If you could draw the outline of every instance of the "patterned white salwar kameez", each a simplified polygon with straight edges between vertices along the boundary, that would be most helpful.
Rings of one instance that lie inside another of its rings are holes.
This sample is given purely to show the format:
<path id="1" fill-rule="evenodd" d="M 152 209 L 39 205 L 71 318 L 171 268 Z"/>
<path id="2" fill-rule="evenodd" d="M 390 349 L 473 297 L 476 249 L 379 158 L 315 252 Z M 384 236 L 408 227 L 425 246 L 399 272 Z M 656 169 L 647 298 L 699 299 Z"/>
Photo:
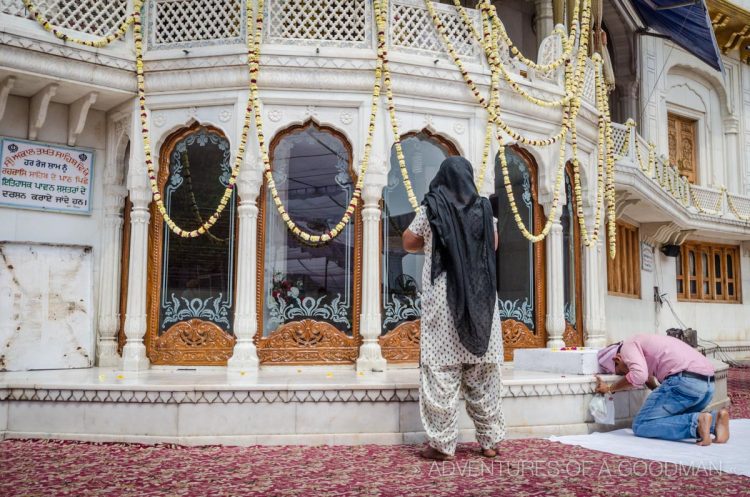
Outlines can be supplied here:
<path id="1" fill-rule="evenodd" d="M 459 393 L 463 390 L 467 412 L 475 424 L 477 440 L 482 448 L 492 448 L 505 436 L 505 422 L 502 407 L 502 378 L 503 346 L 499 311 L 496 304 L 488 350 L 483 356 L 478 357 L 470 352 L 461 344 L 447 300 L 446 287 L 446 273 L 441 274 L 432 285 L 431 279 L 432 247 L 432 232 L 423 206 L 409 227 L 410 231 L 424 239 L 425 262 L 422 275 L 420 357 L 420 414 L 430 445 L 444 454 L 453 455 L 456 446 Z"/>

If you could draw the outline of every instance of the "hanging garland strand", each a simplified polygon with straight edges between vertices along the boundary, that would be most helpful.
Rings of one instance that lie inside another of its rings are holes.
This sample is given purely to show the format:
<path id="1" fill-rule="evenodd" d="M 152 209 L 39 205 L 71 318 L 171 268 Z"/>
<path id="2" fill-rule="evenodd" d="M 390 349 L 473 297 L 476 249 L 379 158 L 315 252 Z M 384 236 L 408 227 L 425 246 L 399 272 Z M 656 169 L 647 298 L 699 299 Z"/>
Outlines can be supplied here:
<path id="1" fill-rule="evenodd" d="M 303 242 L 311 244 L 320 244 L 328 242 L 340 234 L 351 220 L 361 195 L 362 188 L 370 157 L 379 101 L 385 49 L 385 32 L 384 17 L 376 15 L 378 34 L 378 40 L 377 59 L 375 71 L 375 79 L 368 132 L 360 165 L 360 172 L 351 199 L 343 216 L 333 229 L 327 231 L 321 235 L 305 232 L 291 219 L 278 193 L 272 172 L 268 150 L 263 131 L 262 115 L 257 84 L 260 63 L 260 46 L 262 38 L 263 20 L 263 0 L 258 0 L 256 11 L 252 10 L 251 1 L 247 0 L 248 20 L 252 11 L 255 22 L 254 39 L 250 38 L 250 32 L 248 28 L 248 38 L 250 42 L 251 53 L 250 62 L 250 93 L 252 101 L 249 107 L 254 110 L 255 120 L 261 156 L 264 164 L 264 175 L 273 200 L 279 213 L 290 231 Z M 376 14 L 382 8 L 379 0 L 375 0 L 374 5 Z"/>
<path id="2" fill-rule="evenodd" d="M 193 238 L 205 234 L 217 221 L 230 200 L 232 195 L 241 164 L 244 158 L 250 125 L 250 114 L 252 102 L 249 97 L 242 130 L 240 136 L 240 140 L 228 183 L 215 211 L 199 228 L 189 231 L 179 227 L 169 215 L 163 202 L 154 165 L 149 135 L 148 118 L 146 107 L 141 16 L 140 11 L 135 11 L 134 16 L 133 29 L 136 57 L 137 90 L 139 102 L 141 128 L 146 166 L 153 199 L 159 212 L 167 226 L 175 235 L 186 238 Z M 248 43 L 248 60 L 252 60 L 254 56 L 251 45 Z M 246 26 L 248 30 L 248 41 L 250 36 L 251 20 L 248 16 Z"/>
<path id="3" fill-rule="evenodd" d="M 94 40 L 86 40 L 73 37 L 61 31 L 50 23 L 50 22 L 30 0 L 23 0 L 25 7 L 34 18 L 44 29 L 63 41 L 96 48 L 102 48 L 121 38 L 127 32 L 130 25 L 134 24 L 137 15 L 139 15 L 143 4 L 143 0 L 134 0 L 133 7 L 134 11 L 126 17 L 124 21 L 118 26 L 116 30 L 105 36 Z"/>

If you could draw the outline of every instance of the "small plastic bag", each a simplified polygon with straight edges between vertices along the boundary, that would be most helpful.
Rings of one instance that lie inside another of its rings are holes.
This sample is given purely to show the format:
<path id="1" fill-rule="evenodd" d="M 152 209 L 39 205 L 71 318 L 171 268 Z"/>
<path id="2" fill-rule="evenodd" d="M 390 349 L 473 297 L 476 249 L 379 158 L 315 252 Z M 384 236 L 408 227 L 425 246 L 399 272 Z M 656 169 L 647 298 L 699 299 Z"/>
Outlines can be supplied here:
<path id="1" fill-rule="evenodd" d="M 592 399 L 589 406 L 589 409 L 596 422 L 600 424 L 611 425 L 615 425 L 615 412 L 614 399 L 612 395 L 605 396 L 597 393 Z"/>

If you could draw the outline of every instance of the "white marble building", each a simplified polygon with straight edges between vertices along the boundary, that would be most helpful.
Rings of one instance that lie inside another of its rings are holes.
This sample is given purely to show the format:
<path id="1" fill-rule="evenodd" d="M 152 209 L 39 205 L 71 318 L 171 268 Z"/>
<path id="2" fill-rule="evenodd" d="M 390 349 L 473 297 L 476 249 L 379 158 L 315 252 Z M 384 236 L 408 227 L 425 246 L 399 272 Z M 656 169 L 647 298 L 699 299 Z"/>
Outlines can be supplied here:
<path id="1" fill-rule="evenodd" d="M 414 402 L 414 370 L 418 364 L 420 258 L 403 254 L 396 243 L 411 213 L 392 151 L 394 141 L 384 102 L 379 115 L 360 209 L 342 237 L 327 247 L 306 247 L 288 234 L 267 194 L 254 127 L 232 202 L 211 235 L 185 241 L 169 234 L 151 201 L 139 121 L 132 33 L 105 48 L 93 49 L 58 40 L 28 17 L 21 0 L 0 0 L 0 138 L 25 140 L 93 152 L 91 211 L 84 215 L 0 206 L 0 370 L 100 367 L 99 390 L 126 391 L 130 383 L 114 376 L 150 378 L 133 392 L 158 389 L 146 370 L 196 368 L 214 375 L 304 374 L 330 370 L 348 379 L 332 390 L 354 388 L 360 374 L 407 368 L 389 380 L 375 380 L 363 387 L 373 402 L 387 387 L 397 401 Z M 724 76 L 665 39 L 639 34 L 639 21 L 628 1 L 604 1 L 603 22 L 615 84 L 610 101 L 615 122 L 638 121 L 637 135 L 616 124 L 615 139 L 622 152 L 616 166 L 617 218 L 622 224 L 618 260 L 608 263 L 604 236 L 592 249 L 581 244 L 569 179 L 562 197 L 566 205 L 544 243 L 528 244 L 508 217 L 500 218 L 499 286 L 507 361 L 518 348 L 600 346 L 638 332 L 659 333 L 682 322 L 733 354 L 750 350 L 750 311 L 741 294 L 749 276 L 750 196 L 750 71 L 747 47 L 734 46 L 723 55 Z M 307 230 L 326 230 L 342 215 L 360 167 L 370 110 L 376 39 L 370 0 L 308 0 L 309 10 L 293 9 L 289 0 L 267 0 L 259 82 L 264 127 L 276 182 L 292 216 Z M 153 156 L 168 209 L 178 222 L 192 227 L 215 209 L 236 153 L 248 92 L 244 0 L 148 0 L 144 9 L 146 93 Z M 387 35 L 399 127 L 415 192 L 421 196 L 444 156 L 461 153 L 479 168 L 487 119 L 439 41 L 422 0 L 390 0 Z M 552 203 L 558 148 L 514 148 L 508 155 L 516 198 L 525 220 L 539 230 Z M 493 2 L 521 50 L 542 63 L 555 58 L 561 44 L 552 27 L 563 15 L 553 0 Z M 132 9 L 131 0 L 36 1 L 54 24 L 83 39 L 111 32 Z M 578 123 L 585 219 L 591 224 L 596 206 L 596 112 L 591 64 Z M 528 136 L 545 137 L 560 129 L 561 112 L 532 105 L 501 81 L 501 105 L 505 121 Z M 43 393 L 21 394 L 26 375 L 5 381 L 6 400 L 19 402 L 0 415 L 8 433 L 87 433 L 85 427 L 46 430 L 22 424 L 23 413 L 44 421 Z M 529 426 L 582 426 L 587 422 L 581 387 L 556 378 L 544 393 L 527 393 L 519 376 L 515 395 L 540 403 L 549 395 L 575 406 L 568 422 L 545 417 L 520 423 Z M 469 43 L 453 5 L 438 6 L 473 80 L 486 92 L 491 74 L 479 46 Z M 551 98 L 562 93 L 560 73 L 542 75 L 508 59 L 515 82 L 535 95 Z M 481 193 L 505 195 L 501 177 L 492 160 Z M 159 433 L 123 430 L 122 435 L 167 437 L 213 435 L 191 429 Z M 661 254 L 662 245 L 683 245 L 680 259 Z M 419 432 L 419 427 L 384 427 L 383 433 Z M 623 400 L 626 419 L 637 404 L 632 396 Z M 317 389 L 305 384 L 295 390 L 301 407 L 308 398 L 298 392 Z M 101 402 L 97 396 L 67 398 L 71 402 Z M 648 169 L 649 142 L 653 142 L 654 171 Z M 71 380 L 98 383 L 94 373 Z M 246 441 L 264 441 L 252 429 Z M 261 436 L 287 433 L 287 426 Z M 676 171 L 691 175 L 692 187 Z M 395 418 L 408 416 L 396 405 Z M 479 12 L 467 9 L 478 24 Z"/>

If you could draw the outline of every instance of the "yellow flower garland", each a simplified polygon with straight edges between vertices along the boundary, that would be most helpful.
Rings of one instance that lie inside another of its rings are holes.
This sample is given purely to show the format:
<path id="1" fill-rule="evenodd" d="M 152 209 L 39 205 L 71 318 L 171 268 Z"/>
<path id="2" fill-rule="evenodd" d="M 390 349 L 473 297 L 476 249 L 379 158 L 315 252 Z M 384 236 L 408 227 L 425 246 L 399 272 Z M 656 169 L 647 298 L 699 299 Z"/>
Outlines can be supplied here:
<path id="1" fill-rule="evenodd" d="M 22 0 L 25 6 L 35 19 L 44 29 L 65 42 L 70 42 L 86 46 L 97 48 L 101 48 L 106 46 L 120 38 L 125 34 L 130 26 L 135 22 L 136 14 L 140 15 L 140 12 L 143 5 L 143 0 L 134 0 L 133 12 L 127 16 L 114 32 L 95 40 L 86 40 L 73 37 L 64 33 L 50 23 L 49 21 L 30 0 Z"/>
<path id="2" fill-rule="evenodd" d="M 218 221 L 219 217 L 227 205 L 232 195 L 241 164 L 244 158 L 250 125 L 250 107 L 252 103 L 249 98 L 238 149 L 227 186 L 214 213 L 201 226 L 196 229 L 188 231 L 178 226 L 169 215 L 163 202 L 154 165 L 149 135 L 148 120 L 146 105 L 143 53 L 143 43 L 140 11 L 135 11 L 134 16 L 133 29 L 136 57 L 137 91 L 139 102 L 141 129 L 145 159 L 152 195 L 157 209 L 169 229 L 178 236 L 186 238 L 197 237 L 204 234 Z M 252 60 L 254 56 L 249 45 L 248 59 Z M 250 29 L 250 18 L 248 17 L 246 27 Z M 248 39 L 251 34 L 248 30 Z M 252 2 L 247 0 L 248 5 Z"/>
<path id="3" fill-rule="evenodd" d="M 278 211 L 290 231 L 303 242 L 311 244 L 320 244 L 329 242 L 341 233 L 350 221 L 354 213 L 360 197 L 364 179 L 369 162 L 376 119 L 380 92 L 380 83 L 383 72 L 383 64 L 385 49 L 385 20 L 382 15 L 376 15 L 376 21 L 378 25 L 378 43 L 375 79 L 368 132 L 363 155 L 360 165 L 360 173 L 352 197 L 342 218 L 333 228 L 321 235 L 307 233 L 298 227 L 288 214 L 278 194 L 272 172 L 267 145 L 265 141 L 257 81 L 259 72 L 260 48 L 262 38 L 263 20 L 263 0 L 258 0 L 257 9 L 253 11 L 251 1 L 247 0 L 248 19 L 251 11 L 255 20 L 255 36 L 254 41 L 250 36 L 250 31 L 248 27 L 248 38 L 250 42 L 250 93 L 252 101 L 251 106 L 254 110 L 256 126 L 266 182 Z M 375 0 L 374 7 L 376 13 L 380 11 L 381 7 L 379 0 Z"/>

